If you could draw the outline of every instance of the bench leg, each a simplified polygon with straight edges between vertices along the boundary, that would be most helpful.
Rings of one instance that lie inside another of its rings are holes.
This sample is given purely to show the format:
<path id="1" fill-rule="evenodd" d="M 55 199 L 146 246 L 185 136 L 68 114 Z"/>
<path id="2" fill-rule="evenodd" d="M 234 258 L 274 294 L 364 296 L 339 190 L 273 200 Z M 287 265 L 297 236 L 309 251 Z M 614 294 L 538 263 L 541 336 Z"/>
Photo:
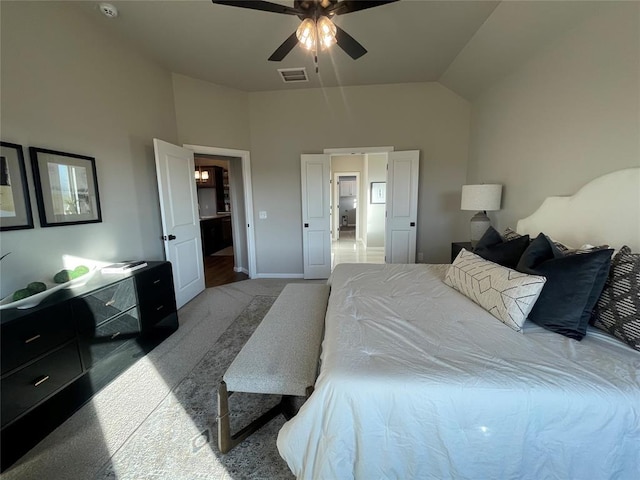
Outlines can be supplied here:
<path id="1" fill-rule="evenodd" d="M 226 382 L 221 381 L 218 391 L 218 445 L 221 453 L 227 453 L 234 447 L 240 443 L 250 435 L 269 422 L 284 410 L 284 405 L 282 401 L 252 422 L 243 428 L 235 434 L 231 434 L 229 414 L 228 399 L 229 395 L 226 386 Z"/>

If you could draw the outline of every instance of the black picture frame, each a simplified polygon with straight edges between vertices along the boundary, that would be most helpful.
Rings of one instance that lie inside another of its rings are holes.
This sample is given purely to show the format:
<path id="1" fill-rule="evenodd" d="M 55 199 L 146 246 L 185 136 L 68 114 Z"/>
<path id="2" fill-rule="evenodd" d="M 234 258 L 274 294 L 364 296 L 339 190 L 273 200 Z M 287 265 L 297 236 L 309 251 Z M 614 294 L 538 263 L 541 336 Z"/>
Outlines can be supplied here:
<path id="1" fill-rule="evenodd" d="M 47 227 L 96 223 L 102 222 L 97 176 L 94 157 L 34 147 L 29 148 L 32 165 L 40 223 L 41 227 Z"/>
<path id="2" fill-rule="evenodd" d="M 386 204 L 386 182 L 371 182 L 370 193 L 370 204 Z"/>
<path id="3" fill-rule="evenodd" d="M 0 142 L 0 231 L 7 231 L 34 228 L 23 150 L 22 145 L 5 142 Z"/>

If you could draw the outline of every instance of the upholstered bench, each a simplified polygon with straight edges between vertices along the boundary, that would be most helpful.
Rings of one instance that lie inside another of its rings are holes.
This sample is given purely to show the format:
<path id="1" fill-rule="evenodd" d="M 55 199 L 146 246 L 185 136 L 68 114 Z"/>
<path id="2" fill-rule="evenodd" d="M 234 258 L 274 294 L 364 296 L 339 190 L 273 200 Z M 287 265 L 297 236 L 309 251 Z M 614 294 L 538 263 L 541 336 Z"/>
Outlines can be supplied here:
<path id="1" fill-rule="evenodd" d="M 290 401 L 293 396 L 310 396 L 316 379 L 326 311 L 330 287 L 325 284 L 294 284 L 287 284 L 264 318 L 224 374 L 218 390 L 218 444 L 221 452 L 226 453 L 281 412 L 289 419 L 293 414 Z M 239 392 L 282 395 L 281 402 L 235 434 L 230 432 L 228 397 L 232 392 Z"/>

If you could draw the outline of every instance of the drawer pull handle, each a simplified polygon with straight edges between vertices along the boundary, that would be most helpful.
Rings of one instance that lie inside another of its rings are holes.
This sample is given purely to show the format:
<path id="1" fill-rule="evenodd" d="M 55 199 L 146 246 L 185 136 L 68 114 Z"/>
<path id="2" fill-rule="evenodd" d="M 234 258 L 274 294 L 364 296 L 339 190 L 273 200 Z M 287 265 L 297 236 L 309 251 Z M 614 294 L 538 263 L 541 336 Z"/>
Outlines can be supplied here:
<path id="1" fill-rule="evenodd" d="M 112 306 L 115 302 L 116 300 L 114 299 L 112 299 L 108 301 L 105 304 L 105 306 Z"/>
<path id="2" fill-rule="evenodd" d="M 118 331 L 119 332 L 114 333 L 111 337 L 112 340 L 119 336 L 122 333 Z"/>
<path id="3" fill-rule="evenodd" d="M 32 337 L 27 339 L 24 343 L 27 344 L 32 342 L 40 338 L 41 336 L 40 334 L 36 334 L 36 335 Z"/>
<path id="4" fill-rule="evenodd" d="M 35 381 L 34 386 L 35 387 L 37 387 L 46 381 L 50 378 L 48 375 L 46 375 Z"/>
<path id="5" fill-rule="evenodd" d="M 157 307 L 156 310 L 157 311 L 159 311 L 164 308 L 164 305 L 161 305 Z"/>
<path id="6" fill-rule="evenodd" d="M 161 280 L 160 279 L 156 279 L 158 280 L 153 281 L 153 284 L 159 284 Z"/>

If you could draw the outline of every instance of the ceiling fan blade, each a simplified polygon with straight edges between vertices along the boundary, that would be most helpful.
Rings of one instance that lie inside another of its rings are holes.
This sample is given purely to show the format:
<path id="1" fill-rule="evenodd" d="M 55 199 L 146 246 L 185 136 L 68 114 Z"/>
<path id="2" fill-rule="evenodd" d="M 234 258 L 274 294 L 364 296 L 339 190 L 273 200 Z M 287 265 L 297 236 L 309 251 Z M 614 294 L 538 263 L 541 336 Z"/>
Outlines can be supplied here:
<path id="1" fill-rule="evenodd" d="M 397 2 L 398 0 L 363 1 L 348 0 L 344 0 L 339 2 L 327 9 L 327 13 L 335 15 L 340 15 L 363 10 L 384 5 L 387 4 Z"/>
<path id="2" fill-rule="evenodd" d="M 296 34 L 295 32 L 285 40 L 274 52 L 268 59 L 270 61 L 279 61 L 283 60 L 286 55 L 297 45 L 298 41 Z"/>
<path id="3" fill-rule="evenodd" d="M 336 42 L 349 56 L 355 60 L 367 53 L 367 50 L 363 46 L 347 33 L 342 29 L 336 25 Z"/>
<path id="4" fill-rule="evenodd" d="M 286 6 L 266 1 L 252 0 L 228 1 L 224 1 L 212 0 L 212 3 L 217 4 L 238 7 L 269 12 L 276 13 L 293 15 L 298 16 L 305 13 L 301 11 L 301 10 Z"/>

